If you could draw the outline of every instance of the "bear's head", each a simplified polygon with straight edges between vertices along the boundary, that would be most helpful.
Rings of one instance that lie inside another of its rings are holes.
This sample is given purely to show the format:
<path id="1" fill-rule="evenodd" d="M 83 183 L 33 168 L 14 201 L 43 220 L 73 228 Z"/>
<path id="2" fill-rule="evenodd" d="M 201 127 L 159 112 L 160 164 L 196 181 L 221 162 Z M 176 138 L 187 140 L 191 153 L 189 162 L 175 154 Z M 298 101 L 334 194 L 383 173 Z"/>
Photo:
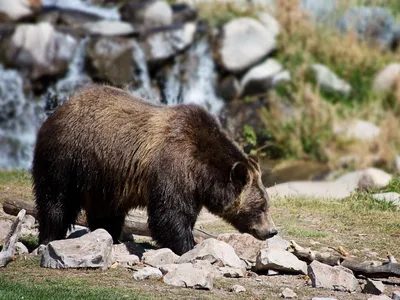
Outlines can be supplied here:
<path id="1" fill-rule="evenodd" d="M 230 174 L 230 181 L 235 187 L 237 197 L 224 213 L 222 217 L 232 224 L 238 230 L 243 233 L 248 233 L 252 235 L 257 239 L 264 240 L 274 236 L 278 233 L 271 216 L 269 198 L 265 188 L 261 180 L 261 172 L 257 157 L 249 154 L 247 162 L 236 162 L 232 167 Z"/>

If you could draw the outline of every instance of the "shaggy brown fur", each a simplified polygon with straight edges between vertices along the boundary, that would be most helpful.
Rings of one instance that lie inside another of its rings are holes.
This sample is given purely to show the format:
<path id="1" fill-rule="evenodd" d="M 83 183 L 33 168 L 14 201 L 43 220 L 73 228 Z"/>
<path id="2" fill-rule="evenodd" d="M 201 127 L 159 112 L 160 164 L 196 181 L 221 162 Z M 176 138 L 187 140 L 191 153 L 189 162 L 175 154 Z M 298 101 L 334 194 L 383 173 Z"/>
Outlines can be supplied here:
<path id="1" fill-rule="evenodd" d="M 137 207 L 148 207 L 148 224 L 154 239 L 163 247 L 169 247 L 179 255 L 195 247 L 192 230 L 201 208 L 205 206 L 213 213 L 224 218 L 242 232 L 247 232 L 262 240 L 277 233 L 269 214 L 269 200 L 261 180 L 261 172 L 257 161 L 252 157 L 248 157 L 222 129 L 216 119 L 203 109 L 194 105 L 157 106 L 136 98 L 124 91 L 113 87 L 94 85 L 77 94 L 56 110 L 43 124 L 38 134 L 33 163 L 33 177 L 40 233 L 40 242 L 45 244 L 52 240 L 64 238 L 67 230 L 74 222 L 81 208 L 85 209 L 90 229 L 105 228 L 117 242 L 128 210 Z"/>

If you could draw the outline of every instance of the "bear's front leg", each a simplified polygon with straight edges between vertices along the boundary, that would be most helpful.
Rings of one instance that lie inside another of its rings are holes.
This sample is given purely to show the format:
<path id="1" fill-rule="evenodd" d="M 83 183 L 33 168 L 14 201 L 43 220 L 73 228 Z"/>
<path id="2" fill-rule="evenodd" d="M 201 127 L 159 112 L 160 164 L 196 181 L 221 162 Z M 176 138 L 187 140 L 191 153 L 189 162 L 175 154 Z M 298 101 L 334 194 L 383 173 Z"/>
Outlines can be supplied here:
<path id="1" fill-rule="evenodd" d="M 192 231 L 193 217 L 188 216 L 181 212 L 177 211 L 169 211 L 165 209 L 159 210 L 149 205 L 148 212 L 148 225 L 152 235 L 152 238 L 157 242 L 160 247 L 169 248 L 178 255 L 181 255 L 194 248 L 195 243 Z"/>

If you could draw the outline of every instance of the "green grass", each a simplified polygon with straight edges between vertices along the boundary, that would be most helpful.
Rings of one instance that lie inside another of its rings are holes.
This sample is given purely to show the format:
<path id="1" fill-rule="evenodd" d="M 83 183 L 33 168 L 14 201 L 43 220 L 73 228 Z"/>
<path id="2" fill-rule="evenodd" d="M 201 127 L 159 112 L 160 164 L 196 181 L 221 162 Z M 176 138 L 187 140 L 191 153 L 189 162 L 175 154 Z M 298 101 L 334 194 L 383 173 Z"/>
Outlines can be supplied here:
<path id="1" fill-rule="evenodd" d="M 88 285 L 85 281 L 69 278 L 45 279 L 39 283 L 33 282 L 30 283 L 11 280 L 3 275 L 0 275 L 0 299 L 9 300 L 17 299 L 32 300 L 69 299 L 106 300 L 113 299 L 149 299 L 149 297 L 138 297 L 133 291 L 118 289 L 112 289 L 94 285 Z"/>
<path id="2" fill-rule="evenodd" d="M 4 170 L 0 170 L 0 185 L 9 184 L 17 184 L 30 185 L 31 183 L 31 177 L 30 173 L 24 170 L 10 170 L 12 171 Z"/>

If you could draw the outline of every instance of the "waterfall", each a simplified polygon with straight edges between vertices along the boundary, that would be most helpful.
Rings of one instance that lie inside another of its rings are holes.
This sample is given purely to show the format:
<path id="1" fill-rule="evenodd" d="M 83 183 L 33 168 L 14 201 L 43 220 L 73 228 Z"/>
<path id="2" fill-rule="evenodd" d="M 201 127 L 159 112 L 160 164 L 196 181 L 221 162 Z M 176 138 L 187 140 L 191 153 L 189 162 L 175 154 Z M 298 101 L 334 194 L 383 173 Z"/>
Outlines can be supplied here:
<path id="1" fill-rule="evenodd" d="M 37 131 L 44 118 L 43 110 L 42 106 L 31 97 L 24 96 L 23 81 L 21 76 L 17 71 L 9 69 L 5 69 L 0 64 L 0 169 L 11 169 L 18 168 L 29 169 L 31 164 L 32 156 Z"/>

